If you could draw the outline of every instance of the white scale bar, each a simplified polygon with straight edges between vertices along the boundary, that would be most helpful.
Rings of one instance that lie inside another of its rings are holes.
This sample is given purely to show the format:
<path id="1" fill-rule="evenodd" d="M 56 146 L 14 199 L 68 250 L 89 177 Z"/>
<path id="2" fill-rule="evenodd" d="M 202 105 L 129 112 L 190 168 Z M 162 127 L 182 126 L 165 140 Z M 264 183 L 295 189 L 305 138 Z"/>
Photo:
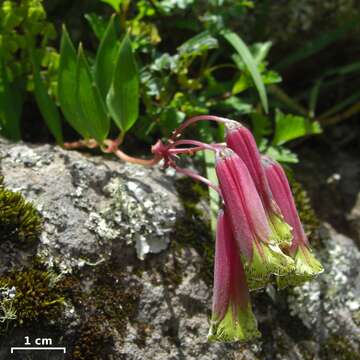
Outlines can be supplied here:
<path id="1" fill-rule="evenodd" d="M 29 347 L 11 347 L 11 353 L 12 353 L 16 350 L 62 350 L 65 355 L 66 351 L 66 348 L 64 347 L 31 347 L 27 346 Z"/>

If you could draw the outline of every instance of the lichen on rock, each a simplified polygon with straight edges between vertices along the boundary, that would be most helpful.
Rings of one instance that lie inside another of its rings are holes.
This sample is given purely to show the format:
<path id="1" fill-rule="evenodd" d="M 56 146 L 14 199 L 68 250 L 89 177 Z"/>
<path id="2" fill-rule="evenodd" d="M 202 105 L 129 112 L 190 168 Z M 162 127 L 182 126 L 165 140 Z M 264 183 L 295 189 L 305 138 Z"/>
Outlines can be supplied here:
<path id="1" fill-rule="evenodd" d="M 54 320 L 50 316 L 40 322 L 41 313 L 0 336 L 0 358 L 10 358 L 8 345 L 22 343 L 30 327 L 35 334 L 44 334 L 65 345 L 71 357 L 75 359 L 94 359 L 105 358 L 139 360 L 150 358 L 162 360 L 175 359 L 203 360 L 230 359 L 328 360 L 331 353 L 333 360 L 347 360 L 356 353 L 359 340 L 359 284 L 358 273 L 359 251 L 352 240 L 323 225 L 314 244 L 316 253 L 324 264 L 326 272 L 310 283 L 292 290 L 259 292 L 253 295 L 254 308 L 263 337 L 254 344 L 210 344 L 206 342 L 209 324 L 212 292 L 213 241 L 210 232 L 206 189 L 191 180 L 180 179 L 156 167 L 150 169 L 123 163 L 107 157 L 68 151 L 48 145 L 11 144 L 0 140 L 1 168 L 6 188 L 20 192 L 25 199 L 32 202 L 43 219 L 43 231 L 32 250 L 8 251 L 4 242 L 0 242 L 0 273 L 4 280 L 11 273 L 34 279 L 45 290 L 43 299 L 64 299 L 53 304 L 59 316 Z M 18 286 L 8 281 L 0 284 L 0 297 L 9 304 Z M 304 210 L 303 219 L 313 218 L 308 199 L 300 196 L 299 206 Z M 49 271 L 61 275 L 53 288 L 45 277 Z M 43 266 L 34 273 L 33 259 L 36 254 Z M 307 229 L 311 233 L 318 225 L 313 221 Z M 11 308 L 7 307 L 8 317 L 12 316 Z"/>

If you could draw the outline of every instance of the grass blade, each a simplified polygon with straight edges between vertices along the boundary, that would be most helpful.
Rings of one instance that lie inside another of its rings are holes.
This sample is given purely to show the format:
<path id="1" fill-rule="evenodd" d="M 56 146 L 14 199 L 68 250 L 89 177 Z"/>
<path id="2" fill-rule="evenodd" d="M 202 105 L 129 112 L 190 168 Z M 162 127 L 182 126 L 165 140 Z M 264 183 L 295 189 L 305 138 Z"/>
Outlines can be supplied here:
<path id="1" fill-rule="evenodd" d="M 258 70 L 257 65 L 248 47 L 238 35 L 233 32 L 229 30 L 225 30 L 222 34 L 227 41 L 233 46 L 245 64 L 254 82 L 256 88 L 259 94 L 260 99 L 263 107 L 266 113 L 268 112 L 268 101 L 265 87 L 260 74 Z"/>

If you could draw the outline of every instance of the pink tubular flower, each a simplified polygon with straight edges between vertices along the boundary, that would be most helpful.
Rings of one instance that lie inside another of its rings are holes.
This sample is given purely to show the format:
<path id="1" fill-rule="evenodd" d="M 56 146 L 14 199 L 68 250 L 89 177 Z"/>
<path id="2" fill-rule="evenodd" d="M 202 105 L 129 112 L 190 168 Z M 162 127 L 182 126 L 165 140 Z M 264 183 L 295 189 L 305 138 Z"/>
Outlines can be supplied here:
<path id="1" fill-rule="evenodd" d="M 294 274 L 286 279 L 278 279 L 278 287 L 284 287 L 287 285 L 296 285 L 311 279 L 323 271 L 322 264 L 315 258 L 311 252 L 309 243 L 300 220 L 288 181 L 285 173 L 280 164 L 269 158 L 264 156 L 262 161 L 266 176 L 272 193 L 276 202 L 280 208 L 283 215 L 287 223 L 291 225 L 293 229 L 293 240 L 289 250 L 290 255 L 294 258 L 295 264 L 295 270 Z"/>
<path id="2" fill-rule="evenodd" d="M 212 341 L 247 341 L 260 336 L 257 326 L 256 320 L 252 312 L 250 301 L 248 288 L 243 267 L 240 259 L 227 216 L 223 211 L 220 211 L 218 218 L 216 240 L 214 280 L 213 308 L 212 313 L 211 324 L 208 339 Z"/>
<path id="3" fill-rule="evenodd" d="M 226 124 L 227 131 L 226 140 L 227 146 L 233 150 L 243 161 L 247 167 L 254 182 L 256 189 L 259 194 L 268 219 L 273 235 L 280 247 L 286 247 L 290 246 L 292 238 L 291 227 L 285 222 L 280 210 L 274 200 L 271 193 L 261 162 L 261 157 L 254 138 L 250 131 L 245 127 L 238 123 L 232 121 Z"/>
<path id="4" fill-rule="evenodd" d="M 261 201 L 246 165 L 231 149 L 226 149 L 221 151 L 217 158 L 216 165 L 216 171 L 219 182 L 220 189 L 222 194 L 234 237 L 244 263 L 247 278 L 250 289 L 257 289 L 265 286 L 272 274 L 280 276 L 288 274 L 294 270 L 293 260 L 282 252 L 275 240 L 272 237 L 272 232 Z"/>

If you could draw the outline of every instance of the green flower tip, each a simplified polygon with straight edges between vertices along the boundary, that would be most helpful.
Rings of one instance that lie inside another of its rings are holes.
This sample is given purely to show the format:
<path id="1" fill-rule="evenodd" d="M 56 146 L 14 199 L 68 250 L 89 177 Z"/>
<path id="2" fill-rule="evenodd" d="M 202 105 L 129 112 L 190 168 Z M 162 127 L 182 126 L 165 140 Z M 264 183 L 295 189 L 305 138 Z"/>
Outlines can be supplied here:
<path id="1" fill-rule="evenodd" d="M 281 277 L 277 278 L 277 285 L 280 289 L 284 288 L 288 286 L 297 286 L 302 284 L 313 279 L 324 271 L 323 267 L 319 261 L 315 258 L 310 249 L 305 246 L 299 246 L 299 247 L 294 257 L 295 265 L 295 269 L 293 273 L 285 277 Z"/>
<path id="2" fill-rule="evenodd" d="M 250 305 L 245 309 L 241 309 L 239 305 L 234 312 L 233 306 L 230 305 L 223 319 L 218 319 L 213 315 L 208 336 L 208 341 L 233 342 L 239 341 L 241 342 L 245 342 L 253 340 L 260 337 L 261 335 L 257 328 L 257 322 Z"/>
<path id="3" fill-rule="evenodd" d="M 272 275 L 283 277 L 292 273 L 295 269 L 294 260 L 283 253 L 277 244 L 272 244 L 258 243 L 258 246 L 254 246 L 253 258 L 250 263 L 245 260 L 245 269 L 248 285 L 250 290 L 256 290 L 265 287 L 271 280 Z"/>
<path id="4" fill-rule="evenodd" d="M 292 231 L 292 227 L 288 224 L 285 221 L 282 216 L 279 215 L 275 213 L 270 214 L 269 224 L 271 229 L 272 235 L 272 240 L 273 240 L 282 248 L 286 248 L 290 247 L 293 239 Z"/>

